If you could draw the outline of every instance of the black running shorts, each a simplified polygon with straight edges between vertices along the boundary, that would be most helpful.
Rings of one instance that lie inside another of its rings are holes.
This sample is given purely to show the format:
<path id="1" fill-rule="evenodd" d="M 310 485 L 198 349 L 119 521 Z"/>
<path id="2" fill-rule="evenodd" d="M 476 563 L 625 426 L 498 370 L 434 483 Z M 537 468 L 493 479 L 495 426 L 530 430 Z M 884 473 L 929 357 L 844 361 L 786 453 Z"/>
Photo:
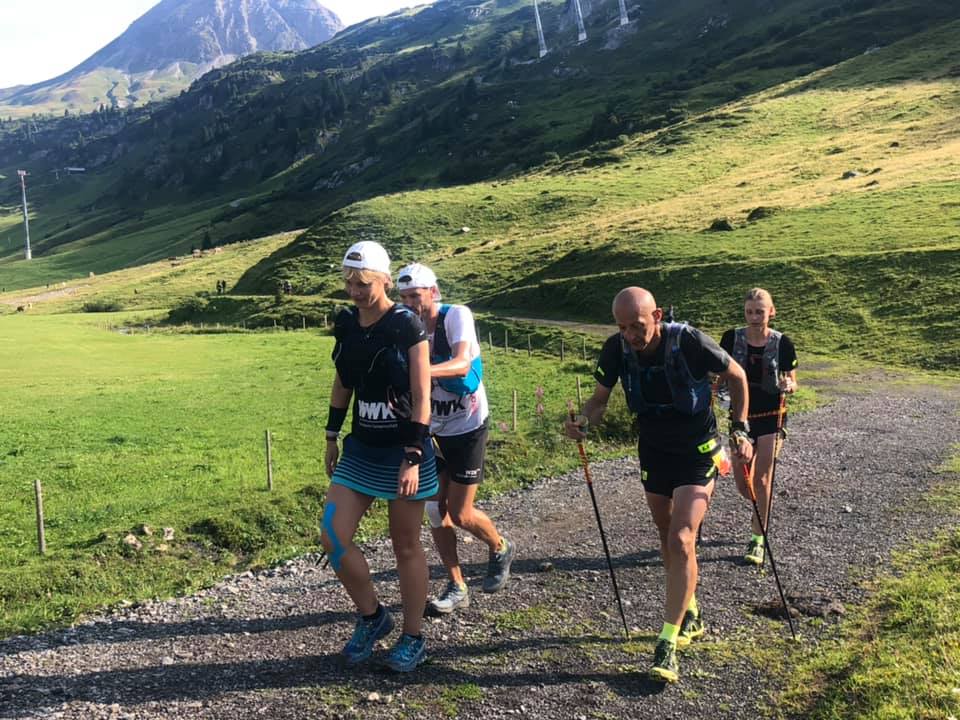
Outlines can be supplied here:
<path id="1" fill-rule="evenodd" d="M 754 442 L 760 437 L 770 434 L 776 434 L 777 430 L 777 419 L 775 415 L 772 417 L 765 417 L 752 419 L 749 421 L 750 425 L 749 435 Z M 784 416 L 783 428 L 786 426 L 787 417 Z"/>
<path id="2" fill-rule="evenodd" d="M 457 436 L 435 436 L 435 441 L 439 449 L 436 460 L 439 473 L 447 469 L 451 481 L 466 485 L 481 484 L 483 477 L 485 451 L 488 429 L 486 421 L 482 426 L 472 431 Z"/>
<path id="3" fill-rule="evenodd" d="M 675 489 L 685 485 L 705 486 L 711 483 L 717 477 L 718 471 L 714 457 L 715 453 L 720 449 L 719 441 L 711 441 L 687 454 L 672 454 L 641 447 L 638 450 L 641 469 L 641 479 L 645 492 L 651 493 L 672 498 Z"/>

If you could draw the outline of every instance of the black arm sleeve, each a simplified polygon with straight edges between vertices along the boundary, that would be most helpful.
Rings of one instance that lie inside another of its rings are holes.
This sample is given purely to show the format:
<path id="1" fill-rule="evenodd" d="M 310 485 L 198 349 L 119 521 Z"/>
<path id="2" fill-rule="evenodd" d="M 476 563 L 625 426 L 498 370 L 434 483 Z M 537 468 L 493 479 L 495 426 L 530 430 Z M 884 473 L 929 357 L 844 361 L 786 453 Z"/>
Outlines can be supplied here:
<path id="1" fill-rule="evenodd" d="M 781 372 L 789 372 L 797 368 L 798 361 L 794 344 L 790 338 L 784 334 L 780 339 L 779 350 L 779 366 Z"/>

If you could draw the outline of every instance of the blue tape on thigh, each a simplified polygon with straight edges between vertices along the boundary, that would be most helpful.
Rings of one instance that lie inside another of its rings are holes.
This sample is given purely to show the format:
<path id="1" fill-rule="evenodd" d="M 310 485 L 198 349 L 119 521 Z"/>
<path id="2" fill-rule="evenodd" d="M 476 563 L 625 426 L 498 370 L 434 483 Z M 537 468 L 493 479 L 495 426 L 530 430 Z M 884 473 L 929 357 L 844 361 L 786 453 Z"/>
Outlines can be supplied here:
<path id="1" fill-rule="evenodd" d="M 332 551 L 329 555 L 330 563 L 335 572 L 339 572 L 341 568 L 341 561 L 345 553 L 345 549 L 341 543 L 334 530 L 333 521 L 336 511 L 336 504 L 332 502 L 328 502 L 325 508 L 324 514 L 322 522 L 322 526 L 328 537 L 332 547 Z"/>

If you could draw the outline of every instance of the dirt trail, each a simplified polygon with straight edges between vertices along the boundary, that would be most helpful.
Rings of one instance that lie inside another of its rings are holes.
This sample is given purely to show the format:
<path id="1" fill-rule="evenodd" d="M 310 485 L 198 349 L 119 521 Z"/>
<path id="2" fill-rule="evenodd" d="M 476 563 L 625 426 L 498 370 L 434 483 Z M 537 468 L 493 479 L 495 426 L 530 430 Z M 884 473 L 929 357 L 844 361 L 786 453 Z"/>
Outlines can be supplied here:
<path id="1" fill-rule="evenodd" d="M 545 481 L 485 505 L 505 533 L 519 544 L 513 582 L 500 594 L 489 596 L 479 590 L 486 555 L 476 543 L 462 546 L 471 589 L 472 607 L 452 617 L 426 623 L 431 660 L 411 676 L 393 676 L 375 661 L 350 673 L 341 668 L 336 655 L 352 629 L 351 607 L 337 580 L 306 557 L 267 572 L 233 577 L 195 596 L 143 605 L 91 620 L 69 630 L 0 641 L 0 717 L 80 718 L 383 718 L 452 716 L 484 718 L 681 718 L 688 720 L 770 717 L 770 695 L 779 684 L 751 659 L 752 643 L 787 634 L 782 622 L 759 616 L 753 609 L 777 598 L 772 578 L 742 564 L 750 512 L 728 479 L 719 486 L 702 536 L 700 597 L 709 634 L 681 656 L 681 683 L 663 688 L 644 677 L 660 621 L 662 574 L 655 534 L 638 487 L 636 462 L 625 460 L 595 464 L 594 481 L 635 640 L 624 644 L 587 492 L 579 472 Z M 954 389 L 884 384 L 850 395 L 790 422 L 790 436 L 779 466 L 772 541 L 787 593 L 804 596 L 827 617 L 799 620 L 807 644 L 834 635 L 839 611 L 864 599 L 860 581 L 886 569 L 893 548 L 929 536 L 938 528 L 956 524 L 956 516 L 923 500 L 923 493 L 946 476 L 935 473 L 960 430 L 960 391 Z M 385 603 L 398 610 L 397 587 L 389 544 L 377 541 L 366 549 Z M 434 590 L 442 585 L 436 556 L 431 554 Z"/>
<path id="2" fill-rule="evenodd" d="M 26 307 L 32 304 L 37 304 L 45 302 L 65 296 L 75 295 L 80 290 L 90 286 L 76 286 L 46 291 L 42 293 L 31 295 L 9 298 L 0 298 L 0 303 L 13 307 L 17 307 L 21 306 Z"/>

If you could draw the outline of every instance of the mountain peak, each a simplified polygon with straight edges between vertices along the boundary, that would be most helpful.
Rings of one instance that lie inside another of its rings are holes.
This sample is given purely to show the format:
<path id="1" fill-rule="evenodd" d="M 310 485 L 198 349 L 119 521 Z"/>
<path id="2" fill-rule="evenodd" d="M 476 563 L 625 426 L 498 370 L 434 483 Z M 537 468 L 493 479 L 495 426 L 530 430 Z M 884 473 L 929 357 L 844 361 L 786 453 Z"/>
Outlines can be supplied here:
<path id="1" fill-rule="evenodd" d="M 125 32 L 67 73 L 53 79 L 14 90 L 2 101 L 9 107 L 32 111 L 93 110 L 99 105 L 130 106 L 174 95 L 206 71 L 257 51 L 291 51 L 302 50 L 324 42 L 344 27 L 340 19 L 316 0 L 164 0 L 133 22 Z"/>
<path id="2" fill-rule="evenodd" d="M 315 0 L 163 0 L 131 25 L 122 35 L 82 63 L 76 70 L 84 71 L 100 67 L 111 67 L 131 74 L 164 68 L 176 62 L 187 62 L 199 65 L 216 65 L 258 51 L 302 50 L 327 40 L 343 27 L 338 17 Z"/>

